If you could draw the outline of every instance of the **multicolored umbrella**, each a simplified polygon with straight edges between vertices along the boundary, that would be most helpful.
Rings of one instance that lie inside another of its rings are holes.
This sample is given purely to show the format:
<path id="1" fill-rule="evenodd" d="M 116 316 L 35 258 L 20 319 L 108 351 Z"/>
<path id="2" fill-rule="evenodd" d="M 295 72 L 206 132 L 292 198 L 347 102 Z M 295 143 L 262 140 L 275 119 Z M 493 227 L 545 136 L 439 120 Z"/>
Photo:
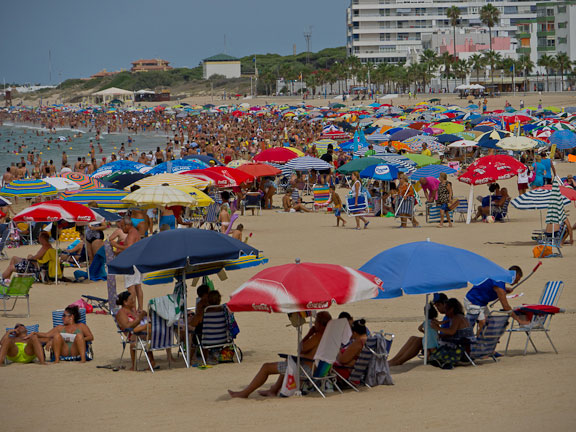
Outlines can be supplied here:
<path id="1" fill-rule="evenodd" d="M 57 194 L 59 192 L 55 187 L 44 181 L 35 179 L 23 179 L 21 180 L 14 180 L 9 183 L 4 185 L 0 191 L 0 195 L 27 198 L 34 198 L 38 196 L 48 196 Z"/>
<path id="2" fill-rule="evenodd" d="M 102 186 L 100 182 L 94 178 L 81 173 L 73 172 L 69 172 L 67 173 L 61 174 L 57 177 L 59 177 L 70 180 L 74 182 L 79 185 L 80 189 L 86 189 L 101 188 Z"/>
<path id="3" fill-rule="evenodd" d="M 66 192 L 59 195 L 63 200 L 80 204 L 87 205 L 92 202 L 97 203 L 99 207 L 106 209 L 124 209 L 129 207 L 130 205 L 121 200 L 127 195 L 127 192 L 121 190 L 110 188 L 101 188 L 97 189 L 90 189 L 73 192 Z"/>
<path id="4" fill-rule="evenodd" d="M 519 196 L 511 200 L 511 204 L 516 208 L 520 210 L 542 210 L 548 208 L 551 200 L 552 195 L 551 190 L 552 186 L 550 185 L 546 188 L 538 188 L 530 190 Z M 570 204 L 570 199 L 564 196 L 562 202 L 563 206 Z M 564 189 L 570 189 L 569 187 Z"/>
<path id="5" fill-rule="evenodd" d="M 150 167 L 144 164 L 136 162 L 124 160 L 121 160 L 112 162 L 103 165 L 95 171 L 92 175 L 93 178 L 100 178 L 108 175 L 118 171 L 122 171 L 137 172 L 145 173 L 150 170 Z"/>

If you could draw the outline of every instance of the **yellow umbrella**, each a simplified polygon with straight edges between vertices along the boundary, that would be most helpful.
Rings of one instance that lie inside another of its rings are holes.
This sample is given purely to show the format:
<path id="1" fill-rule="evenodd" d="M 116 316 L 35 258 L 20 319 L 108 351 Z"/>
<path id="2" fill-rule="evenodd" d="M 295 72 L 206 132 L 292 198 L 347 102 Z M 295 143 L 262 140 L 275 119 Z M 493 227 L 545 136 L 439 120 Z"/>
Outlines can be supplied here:
<path id="1" fill-rule="evenodd" d="M 189 207 L 197 205 L 197 200 L 192 196 L 178 189 L 167 186 L 151 186 L 147 187 L 141 188 L 129 194 L 121 200 L 130 203 L 145 207 L 157 207 L 174 206 L 176 205 Z"/>
<path id="2" fill-rule="evenodd" d="M 144 178 L 125 188 L 125 190 L 130 190 L 131 187 L 135 185 L 142 187 L 155 186 L 160 186 L 163 184 L 167 184 L 170 186 L 192 186 L 201 189 L 205 188 L 212 183 L 198 179 L 192 176 L 180 174 L 165 173 Z"/>
<path id="3" fill-rule="evenodd" d="M 290 147 L 284 147 L 287 149 L 295 153 L 300 157 L 305 155 L 305 153 L 298 149 Z"/>
<path id="4" fill-rule="evenodd" d="M 210 196 L 198 189 L 192 186 L 184 185 L 178 185 L 172 187 L 174 188 L 191 195 L 195 198 L 196 202 L 196 206 L 201 207 L 206 207 L 213 203 L 214 201 Z"/>
<path id="5" fill-rule="evenodd" d="M 226 165 L 228 167 L 234 168 L 238 168 L 240 166 L 251 162 L 247 160 L 238 159 L 240 160 L 233 160 Z"/>

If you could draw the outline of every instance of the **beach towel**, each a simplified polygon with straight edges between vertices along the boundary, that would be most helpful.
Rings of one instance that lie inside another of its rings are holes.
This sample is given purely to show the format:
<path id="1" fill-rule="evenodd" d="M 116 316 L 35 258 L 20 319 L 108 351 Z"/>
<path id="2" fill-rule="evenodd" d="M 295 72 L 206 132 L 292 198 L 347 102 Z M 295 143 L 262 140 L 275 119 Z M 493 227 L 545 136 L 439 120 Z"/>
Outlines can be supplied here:
<path id="1" fill-rule="evenodd" d="M 334 363 L 341 346 L 348 343 L 352 335 L 349 323 L 345 318 L 338 319 L 329 321 L 318 347 L 314 358 L 317 362 L 324 361 L 330 364 Z"/>
<path id="2" fill-rule="evenodd" d="M 150 309 L 154 311 L 162 318 L 167 321 L 167 326 L 172 326 L 176 322 L 177 322 L 181 314 L 181 306 L 178 302 L 176 296 L 170 294 L 162 297 L 153 298 L 149 301 L 149 305 Z"/>
<path id="3" fill-rule="evenodd" d="M 366 373 L 365 382 L 367 385 L 372 387 L 378 385 L 393 385 L 394 383 L 390 373 L 388 362 L 386 356 L 374 355 L 370 358 Z M 384 337 L 380 334 L 377 333 L 373 335 L 375 343 L 371 349 L 378 353 L 387 353 L 387 346 Z"/>
<path id="4" fill-rule="evenodd" d="M 107 280 L 107 274 L 105 266 L 106 260 L 105 246 L 102 246 L 96 253 L 93 258 L 93 260 L 89 267 L 90 280 L 95 281 Z"/>

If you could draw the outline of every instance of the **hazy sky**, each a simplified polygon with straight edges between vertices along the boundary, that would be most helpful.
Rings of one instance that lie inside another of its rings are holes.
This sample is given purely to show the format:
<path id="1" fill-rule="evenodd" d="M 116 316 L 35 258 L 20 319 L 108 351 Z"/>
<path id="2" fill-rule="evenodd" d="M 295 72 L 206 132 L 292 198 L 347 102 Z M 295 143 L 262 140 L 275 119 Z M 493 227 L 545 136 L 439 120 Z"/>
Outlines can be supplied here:
<path id="1" fill-rule="evenodd" d="M 255 53 L 291 54 L 294 43 L 298 52 L 306 51 L 303 33 L 312 25 L 311 47 L 313 51 L 328 47 L 343 46 L 345 42 L 345 10 L 349 0 L 132 0 L 19 0 L 2 2 L 0 26 L 0 81 L 49 84 L 49 49 L 52 57 L 52 84 L 70 78 L 87 77 L 106 67 L 108 71 L 131 67 L 130 62 L 141 58 L 164 58 L 177 67 L 196 67 L 202 59 L 224 51 L 224 35 L 226 35 L 226 53 L 238 57 Z"/>

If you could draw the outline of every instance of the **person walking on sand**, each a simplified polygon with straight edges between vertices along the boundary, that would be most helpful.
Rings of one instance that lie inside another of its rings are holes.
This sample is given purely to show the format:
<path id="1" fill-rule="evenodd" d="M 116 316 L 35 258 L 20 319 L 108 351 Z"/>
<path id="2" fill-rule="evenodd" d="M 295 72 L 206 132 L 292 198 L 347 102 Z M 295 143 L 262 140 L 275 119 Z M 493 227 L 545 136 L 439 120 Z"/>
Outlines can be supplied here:
<path id="1" fill-rule="evenodd" d="M 338 228 L 341 220 L 344 228 L 347 222 L 342 218 L 341 214 L 343 206 L 341 199 L 339 195 L 336 191 L 335 185 L 330 185 L 330 202 L 333 206 L 333 212 L 336 219 L 337 226 Z"/>
<path id="2" fill-rule="evenodd" d="M 359 203 L 361 196 L 362 185 L 361 184 L 359 174 L 358 172 L 352 172 L 352 178 L 353 184 L 351 193 L 354 199 L 354 205 L 357 207 Z M 369 223 L 364 216 L 355 215 L 356 225 L 356 230 L 360 230 L 360 221 L 364 222 L 364 229 L 367 229 Z M 358 213 L 359 213 L 364 210 L 359 210 Z M 367 204 L 365 201 L 364 203 L 366 206 Z"/>

